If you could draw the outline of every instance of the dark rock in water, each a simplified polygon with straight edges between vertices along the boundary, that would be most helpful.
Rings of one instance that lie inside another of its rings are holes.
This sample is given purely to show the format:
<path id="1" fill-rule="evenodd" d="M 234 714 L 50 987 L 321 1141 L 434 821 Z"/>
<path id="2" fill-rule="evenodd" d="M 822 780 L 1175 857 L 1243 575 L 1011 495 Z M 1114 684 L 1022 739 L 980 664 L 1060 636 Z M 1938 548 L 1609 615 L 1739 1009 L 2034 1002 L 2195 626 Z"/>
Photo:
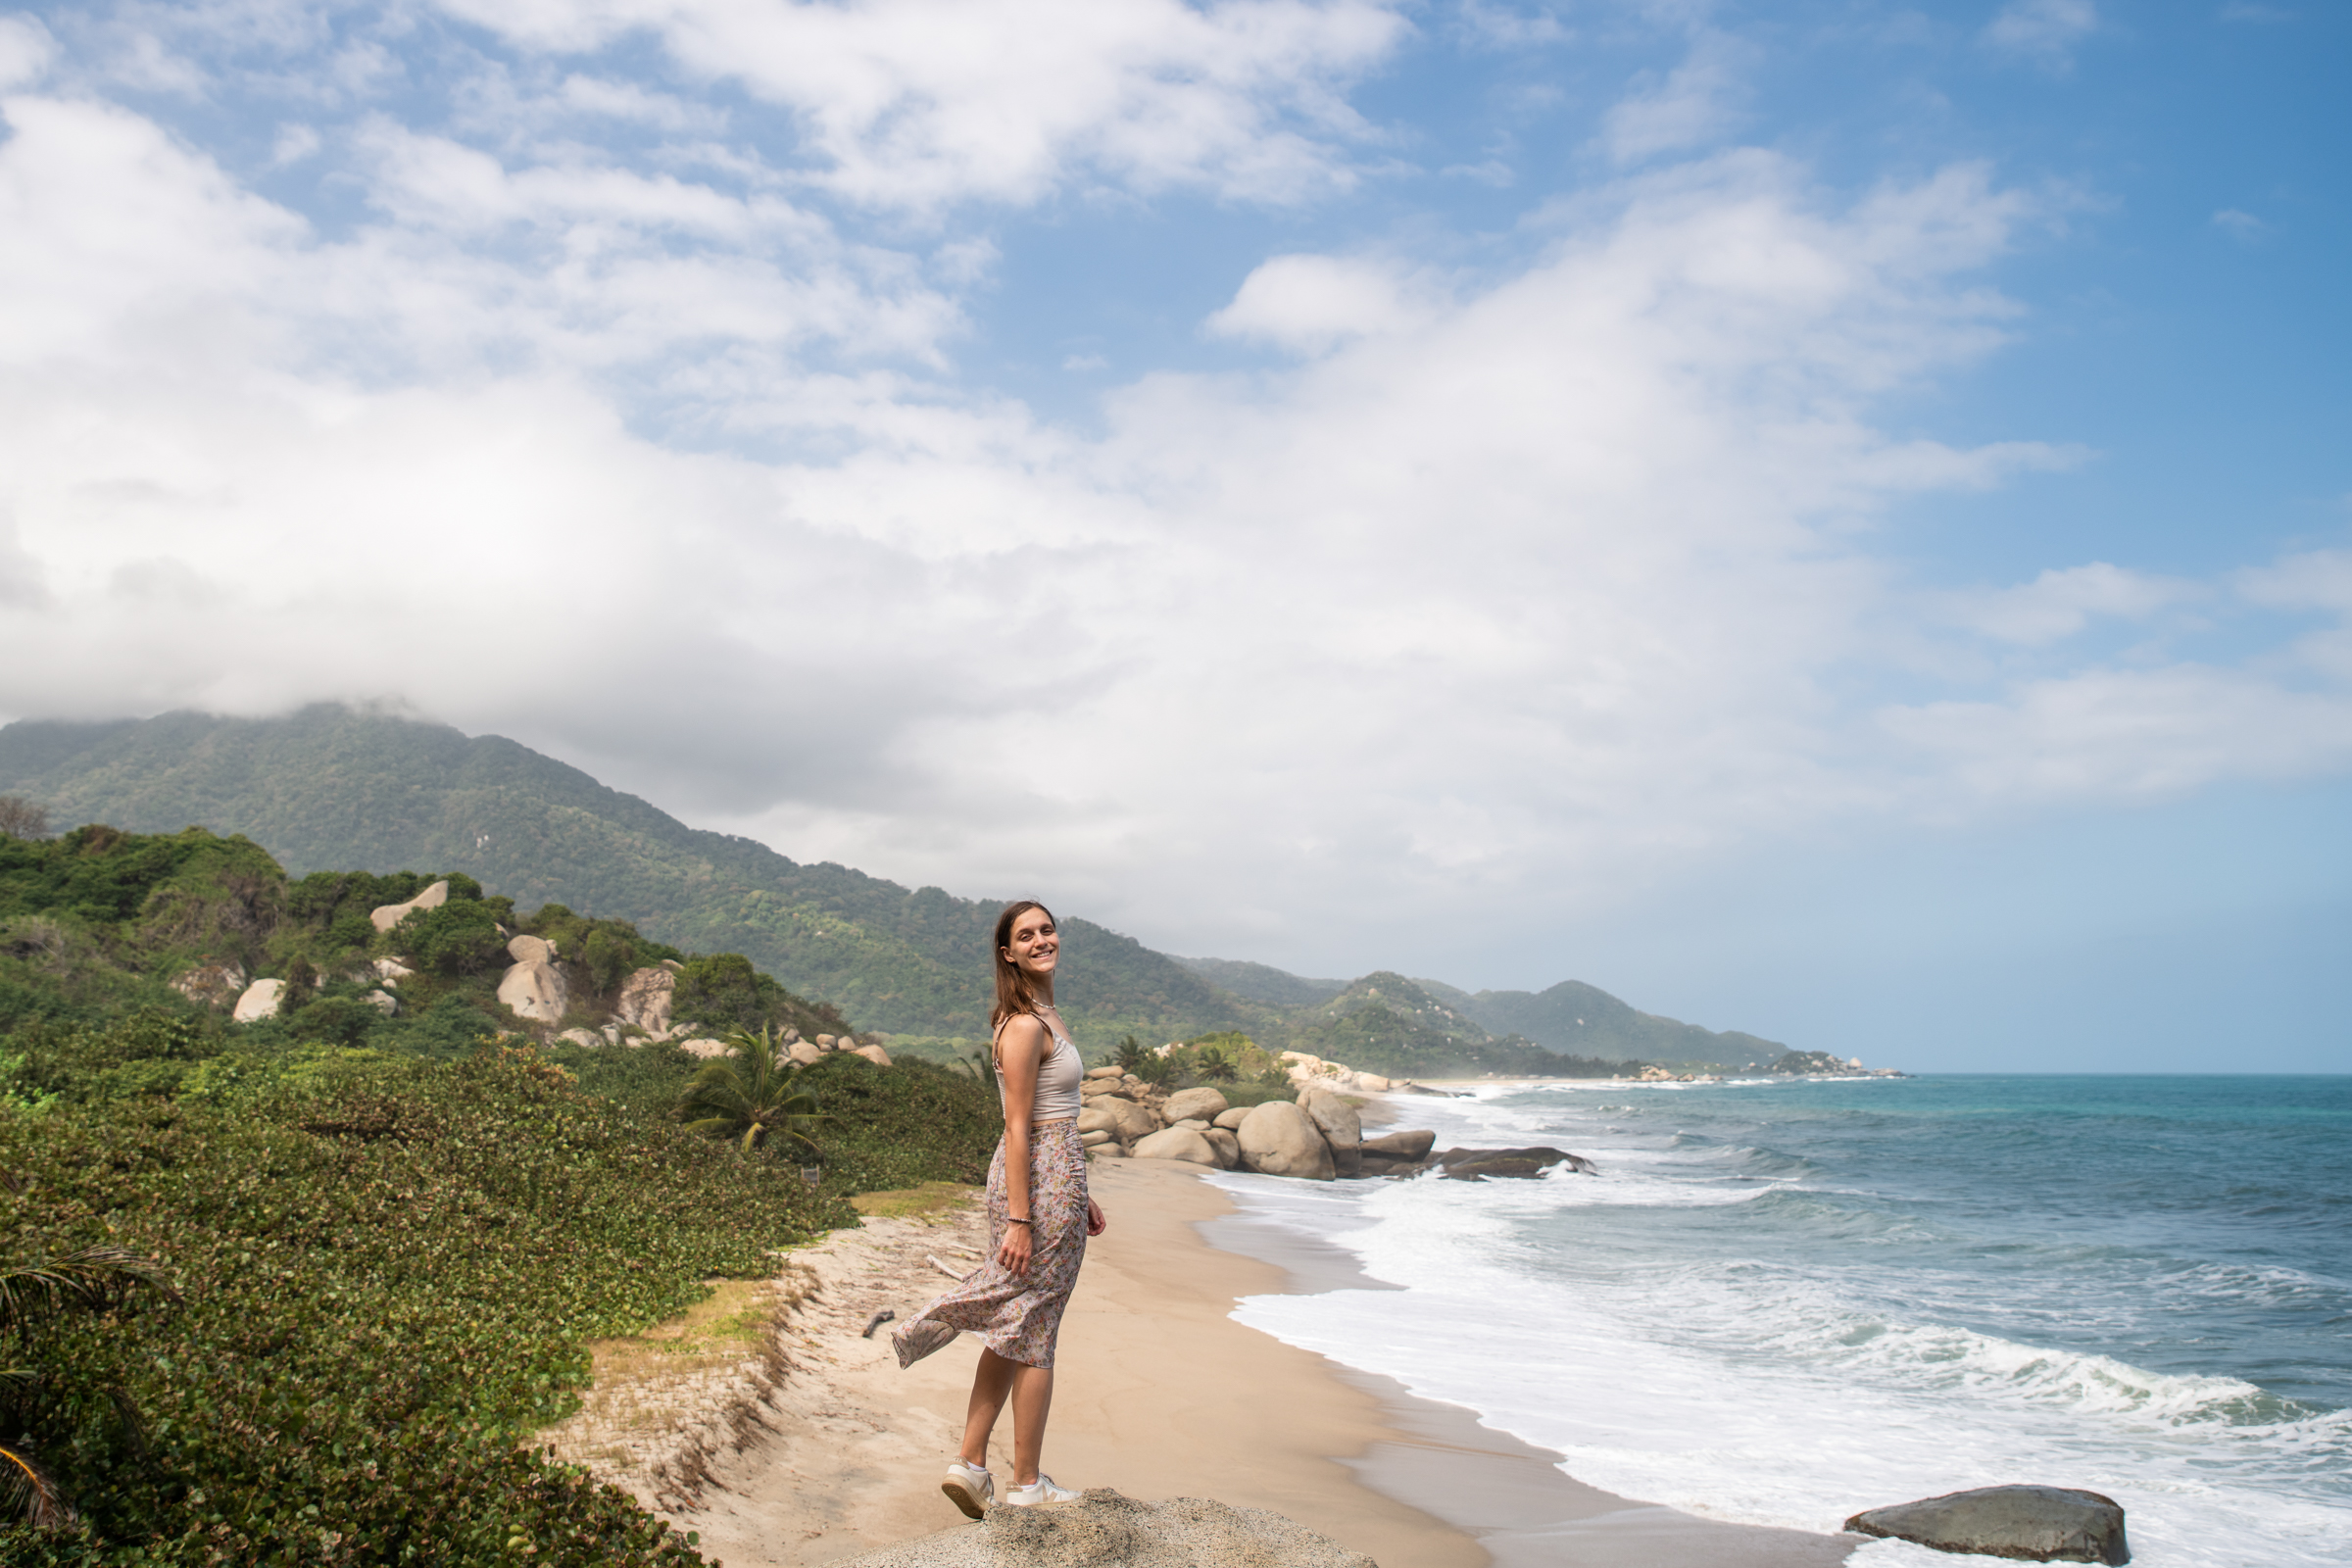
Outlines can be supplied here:
<path id="1" fill-rule="evenodd" d="M 1434 1146 L 1435 1131 L 1423 1130 L 1403 1130 L 1363 1139 L 1358 1147 L 1364 1154 L 1390 1160 L 1419 1161 L 1427 1156 Z"/>
<path id="2" fill-rule="evenodd" d="M 1233 1507 L 1210 1499 L 1179 1498 L 1156 1504 L 1131 1499 L 1111 1489 L 1088 1489 L 1078 1503 L 990 1509 L 981 1524 L 963 1525 L 834 1562 L 833 1568 L 1378 1568 L 1373 1560 L 1272 1511 Z"/>
<path id="3" fill-rule="evenodd" d="M 2121 1565 L 2131 1561 L 2125 1531 L 2125 1510 L 2111 1498 L 2093 1492 L 2037 1486 L 2014 1485 L 1966 1491 L 1858 1513 L 1844 1522 L 1847 1532 L 1905 1540 L 1940 1550 L 2044 1562 L 2060 1560 Z"/>
<path id="4" fill-rule="evenodd" d="M 1595 1166 L 1582 1156 L 1550 1147 L 1494 1150 L 1452 1149 L 1434 1156 L 1447 1178 L 1469 1180 L 1490 1178 L 1535 1178 L 1556 1165 L 1564 1164 L 1581 1174 L 1598 1174 Z"/>

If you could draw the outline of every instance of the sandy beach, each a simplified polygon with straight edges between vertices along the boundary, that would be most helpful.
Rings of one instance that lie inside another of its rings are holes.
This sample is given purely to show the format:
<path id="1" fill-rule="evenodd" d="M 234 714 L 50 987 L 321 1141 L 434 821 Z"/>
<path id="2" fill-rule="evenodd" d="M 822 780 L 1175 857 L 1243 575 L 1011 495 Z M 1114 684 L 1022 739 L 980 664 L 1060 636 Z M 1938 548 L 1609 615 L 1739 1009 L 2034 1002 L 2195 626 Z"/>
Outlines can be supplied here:
<path id="1" fill-rule="evenodd" d="M 1589 1563 L 1601 1568 L 1830 1568 L 1858 1541 L 1726 1525 L 1630 1502 L 1569 1480 L 1546 1453 L 1478 1425 L 1467 1410 L 1414 1398 L 1390 1380 L 1356 1374 L 1231 1320 L 1240 1296 L 1324 1290 L 1361 1279 L 1343 1251 L 1284 1241 L 1235 1219 L 1231 1201 L 1187 1165 L 1128 1160 L 1097 1162 L 1091 1181 L 1112 1223 L 1094 1245 L 1062 1331 L 1046 1468 L 1066 1486 L 1113 1488 L 1142 1499 L 1198 1496 L 1281 1512 L 1394 1568 Z M 656 1479 L 644 1465 L 651 1448 L 595 1442 L 575 1426 L 558 1451 L 589 1458 L 701 1540 L 704 1553 L 734 1568 L 805 1568 L 961 1523 L 937 1487 L 959 1431 L 976 1347 L 961 1341 L 906 1372 L 897 1368 L 885 1329 L 860 1337 L 875 1311 L 908 1316 L 948 1283 L 938 1265 L 970 1268 L 985 1243 L 983 1218 L 968 1202 L 920 1218 L 877 1218 L 798 1252 L 779 1296 L 775 1348 L 734 1384 L 739 1409 L 705 1411 L 696 1457 Z M 1009 1475 L 1009 1421 L 1000 1427 L 992 1468 Z M 720 1399 L 709 1379 L 698 1396 Z"/>

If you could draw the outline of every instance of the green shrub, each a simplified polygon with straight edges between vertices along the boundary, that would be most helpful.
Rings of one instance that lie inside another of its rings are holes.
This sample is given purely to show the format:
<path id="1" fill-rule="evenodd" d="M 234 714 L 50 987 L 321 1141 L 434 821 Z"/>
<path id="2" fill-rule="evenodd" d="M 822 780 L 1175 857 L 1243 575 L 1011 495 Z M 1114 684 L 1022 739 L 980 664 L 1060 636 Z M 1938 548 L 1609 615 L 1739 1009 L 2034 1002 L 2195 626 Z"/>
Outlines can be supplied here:
<path id="1" fill-rule="evenodd" d="M 227 1052 L 197 1067 L 216 1092 L 134 1114 L 62 1105 L 37 1118 L 0 1112 L 0 1163 L 23 1187 L 0 1195 L 0 1257 L 58 1256 L 102 1240 L 163 1260 L 186 1298 L 171 1314 L 52 1326 L 39 1360 L 69 1406 L 96 1413 L 108 1389 L 122 1389 L 146 1416 L 145 1441 L 95 1414 L 33 1435 L 89 1528 L 74 1539 L 0 1530 L 0 1559 L 14 1563 L 492 1563 L 532 1544 L 536 1562 L 688 1563 L 696 1558 L 623 1494 L 516 1449 L 518 1439 L 567 1412 L 588 1368 L 582 1340 L 636 1331 L 702 1298 L 707 1277 L 763 1277 L 779 1246 L 854 1217 L 846 1204 L 772 1161 L 753 1160 L 578 1091 L 562 1071 L 531 1052 L 495 1049 L 455 1064 L 314 1049 L 272 1053 L 240 1078 Z"/>
<path id="2" fill-rule="evenodd" d="M 453 900 L 437 907 L 411 911 L 393 928 L 392 939 L 421 967 L 445 978 L 478 974 L 505 959 L 508 939 L 501 934 L 495 914 L 480 900 Z"/>

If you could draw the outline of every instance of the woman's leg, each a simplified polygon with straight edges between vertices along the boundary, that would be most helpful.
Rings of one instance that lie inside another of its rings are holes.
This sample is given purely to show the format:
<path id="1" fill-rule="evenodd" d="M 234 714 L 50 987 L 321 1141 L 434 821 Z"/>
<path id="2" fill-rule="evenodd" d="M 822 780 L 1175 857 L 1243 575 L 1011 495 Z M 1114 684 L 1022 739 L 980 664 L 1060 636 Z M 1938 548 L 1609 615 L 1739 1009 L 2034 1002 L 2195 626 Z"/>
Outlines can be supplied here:
<path id="1" fill-rule="evenodd" d="M 1015 1373 L 1024 1369 L 1021 1364 L 1001 1356 L 992 1349 L 982 1348 L 967 1407 L 967 1423 L 959 1457 L 967 1464 L 986 1469 L 988 1446 L 996 1421 L 1013 1386 Z M 1019 1403 L 1015 1401 L 1016 1438 L 1021 1429 Z"/>
<path id="2" fill-rule="evenodd" d="M 965 1463 L 986 1468 L 988 1445 L 998 1418 L 1008 1396 L 1012 1405 L 1014 1429 L 1014 1486 L 1028 1486 L 1036 1481 L 1053 1394 L 1054 1370 L 1015 1362 L 984 1348 L 980 1354 L 967 1410 L 967 1424 L 959 1456 Z"/>
<path id="3" fill-rule="evenodd" d="M 1031 1486 L 1038 1480 L 1045 1431 L 1053 1397 L 1054 1369 L 1008 1362 L 1014 1369 L 1010 1385 L 1014 1424 L 1014 1486 Z"/>

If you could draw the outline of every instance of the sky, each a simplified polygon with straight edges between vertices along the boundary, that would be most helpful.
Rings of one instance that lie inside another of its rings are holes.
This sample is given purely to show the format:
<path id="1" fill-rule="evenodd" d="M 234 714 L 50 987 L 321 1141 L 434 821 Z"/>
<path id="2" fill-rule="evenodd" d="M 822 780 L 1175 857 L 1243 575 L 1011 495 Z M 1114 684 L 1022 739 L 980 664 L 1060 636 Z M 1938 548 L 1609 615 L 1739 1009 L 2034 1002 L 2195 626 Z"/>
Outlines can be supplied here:
<path id="1" fill-rule="evenodd" d="M 516 738 L 700 825 L 975 898 L 1033 893 L 1163 949 L 1339 976 L 1389 967 L 1476 989 L 1588 980 L 1653 1011 L 1919 1070 L 2352 1071 L 2352 9 L 2319 0 L 229 0 L 80 4 L 0 10 L 0 718 L 273 711 L 338 699 Z"/>

